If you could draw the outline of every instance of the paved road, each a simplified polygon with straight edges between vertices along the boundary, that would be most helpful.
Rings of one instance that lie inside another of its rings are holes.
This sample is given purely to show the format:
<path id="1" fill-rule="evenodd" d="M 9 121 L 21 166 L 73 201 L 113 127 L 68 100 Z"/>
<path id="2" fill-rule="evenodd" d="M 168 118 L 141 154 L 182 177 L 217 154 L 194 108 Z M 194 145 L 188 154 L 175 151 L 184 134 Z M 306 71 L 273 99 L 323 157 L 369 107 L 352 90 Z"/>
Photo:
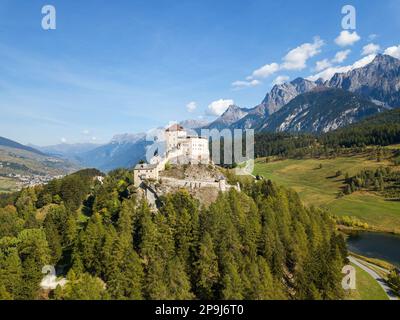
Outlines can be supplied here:
<path id="1" fill-rule="evenodd" d="M 390 300 L 398 300 L 398 299 L 393 293 L 390 287 L 386 284 L 385 280 L 374 271 L 366 266 L 357 259 L 353 257 L 349 256 L 349 261 L 354 264 L 356 265 L 365 271 L 376 280 L 379 285 L 380 285 L 387 295 Z"/>

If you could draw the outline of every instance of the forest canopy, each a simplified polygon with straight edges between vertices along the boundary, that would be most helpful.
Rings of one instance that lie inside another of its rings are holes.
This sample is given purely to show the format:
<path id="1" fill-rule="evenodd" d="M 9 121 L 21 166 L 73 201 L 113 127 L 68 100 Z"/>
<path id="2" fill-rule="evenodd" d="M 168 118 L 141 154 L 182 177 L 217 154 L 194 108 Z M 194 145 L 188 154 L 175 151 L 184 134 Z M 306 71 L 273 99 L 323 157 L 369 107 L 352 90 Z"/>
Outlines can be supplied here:
<path id="1" fill-rule="evenodd" d="M 151 210 L 145 201 L 138 200 L 129 170 L 116 170 L 108 174 L 102 184 L 94 178 L 99 172 L 85 171 L 56 181 L 44 187 L 28 188 L 3 200 L 3 206 L 0 210 L 0 299 L 209 299 L 340 299 L 343 294 L 341 286 L 341 269 L 347 257 L 346 247 L 342 236 L 336 233 L 333 222 L 327 214 L 315 208 L 308 209 L 302 205 L 296 193 L 277 186 L 269 181 L 261 181 L 243 186 L 243 192 L 232 191 L 220 194 L 216 202 L 206 209 L 185 190 L 163 197 L 160 211 Z M 40 289 L 41 269 L 46 264 L 55 265 L 59 275 L 67 278 L 67 284 L 49 293 Z"/>

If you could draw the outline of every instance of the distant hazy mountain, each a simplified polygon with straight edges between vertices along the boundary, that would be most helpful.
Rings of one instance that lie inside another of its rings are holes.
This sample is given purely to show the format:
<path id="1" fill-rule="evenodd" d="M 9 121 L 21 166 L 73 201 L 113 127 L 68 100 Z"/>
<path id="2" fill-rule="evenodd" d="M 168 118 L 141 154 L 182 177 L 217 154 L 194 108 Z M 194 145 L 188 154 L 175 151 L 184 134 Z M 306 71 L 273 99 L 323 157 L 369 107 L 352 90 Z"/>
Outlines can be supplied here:
<path id="1" fill-rule="evenodd" d="M 400 60 L 388 55 L 377 55 L 375 59 L 369 64 L 364 67 L 345 73 L 337 74 L 328 82 L 327 86 L 342 89 L 359 94 L 370 99 L 376 103 L 388 106 L 394 108 L 400 107 Z"/>
<path id="2" fill-rule="evenodd" d="M 6 138 L 0 137 L 0 179 L 8 179 L 8 181 L 14 181 L 14 185 L 11 189 L 16 188 L 16 183 L 22 181 L 15 175 L 24 176 L 29 176 L 31 177 L 35 175 L 44 176 L 54 176 L 68 174 L 73 172 L 79 169 L 79 166 L 60 158 L 49 156 L 37 150 Z"/>
<path id="3" fill-rule="evenodd" d="M 50 155 L 56 156 L 71 160 L 76 161 L 76 157 L 83 153 L 88 152 L 99 147 L 101 145 L 97 144 L 87 143 L 67 144 L 63 143 L 65 144 L 61 144 L 49 146 L 39 146 L 29 145 L 32 147 L 39 150 L 44 153 Z"/>
<path id="4" fill-rule="evenodd" d="M 123 135 L 115 135 L 111 142 L 89 151 L 81 154 L 77 157 L 80 163 L 85 167 L 91 167 L 96 168 L 102 171 L 109 171 L 120 167 L 127 168 L 132 167 L 140 161 L 145 159 L 146 152 L 146 148 L 151 142 L 146 141 L 145 134 L 123 134 Z"/>
<path id="5" fill-rule="evenodd" d="M 261 131 L 288 132 L 328 132 L 359 121 L 367 117 L 378 113 L 384 110 L 384 108 L 373 103 L 369 100 L 350 92 L 340 89 L 330 89 L 324 88 L 319 90 L 315 90 L 298 96 L 278 111 L 269 117 L 264 124 L 257 129 Z"/>
<path id="6" fill-rule="evenodd" d="M 185 120 L 180 122 L 179 124 L 183 127 L 187 129 L 196 129 L 207 126 L 209 123 L 208 121 L 204 120 L 194 120 L 190 119 L 192 120 Z"/>

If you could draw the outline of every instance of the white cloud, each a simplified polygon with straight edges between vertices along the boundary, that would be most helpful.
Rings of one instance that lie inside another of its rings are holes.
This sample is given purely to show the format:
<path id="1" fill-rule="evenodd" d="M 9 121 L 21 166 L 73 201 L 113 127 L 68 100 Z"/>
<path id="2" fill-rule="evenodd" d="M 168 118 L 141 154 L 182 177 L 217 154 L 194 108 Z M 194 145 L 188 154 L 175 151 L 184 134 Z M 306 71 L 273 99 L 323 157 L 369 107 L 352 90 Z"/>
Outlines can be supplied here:
<path id="1" fill-rule="evenodd" d="M 92 141 L 96 141 L 97 139 L 97 137 L 93 136 L 92 139 Z"/>
<path id="2" fill-rule="evenodd" d="M 379 52 L 380 48 L 380 46 L 376 44 L 372 43 L 369 44 L 363 47 L 362 55 L 365 56 L 372 54 L 377 54 Z"/>
<path id="3" fill-rule="evenodd" d="M 366 56 L 361 59 L 357 61 L 351 66 L 351 70 L 352 70 L 364 67 L 365 66 L 372 62 L 375 59 L 376 55 L 377 54 L 371 54 L 367 56 Z"/>
<path id="4" fill-rule="evenodd" d="M 247 80 L 251 80 L 257 78 L 266 78 L 275 73 L 280 69 L 279 65 L 276 63 L 270 63 L 272 64 L 267 64 L 256 70 L 252 73 L 252 76 L 248 77 L 247 76 Z"/>
<path id="5" fill-rule="evenodd" d="M 315 69 L 318 73 L 319 72 L 328 68 L 332 66 L 331 62 L 327 59 L 323 59 L 325 60 L 318 61 L 317 60 Z"/>
<path id="6" fill-rule="evenodd" d="M 398 59 L 400 59 L 400 45 L 398 46 L 393 46 L 386 49 L 384 53 L 387 55 L 393 56 L 394 57 Z"/>
<path id="7" fill-rule="evenodd" d="M 279 76 L 273 81 L 273 85 L 279 85 L 284 83 L 286 82 L 291 78 L 288 76 Z"/>
<path id="8" fill-rule="evenodd" d="M 336 53 L 334 58 L 330 60 L 329 59 L 325 59 L 317 62 L 316 65 L 315 70 L 318 72 L 325 71 L 327 71 L 322 74 L 329 74 L 333 72 L 334 72 L 334 70 L 342 68 L 343 67 L 338 66 L 334 67 L 333 64 L 341 63 L 345 60 L 346 60 L 348 56 L 351 52 L 349 49 L 347 50 L 340 51 Z"/>
<path id="9" fill-rule="evenodd" d="M 281 67 L 282 69 L 291 70 L 301 70 L 306 68 L 306 64 L 308 60 L 321 52 L 321 48 L 324 44 L 324 41 L 319 38 L 320 37 L 315 37 L 313 43 L 305 43 L 290 51 L 283 59 L 283 63 Z"/>
<path id="10" fill-rule="evenodd" d="M 328 80 L 329 80 L 337 73 L 344 73 L 351 70 L 350 69 L 349 67 L 338 66 L 336 67 L 331 67 L 322 71 L 323 72 L 318 73 L 307 78 L 307 79 L 311 81 L 315 81 L 321 78 L 325 81 Z"/>
<path id="11" fill-rule="evenodd" d="M 81 132 L 85 135 L 87 135 L 91 132 L 90 131 L 86 129 Z"/>
<path id="12" fill-rule="evenodd" d="M 357 61 L 352 65 L 347 66 L 343 66 L 331 67 L 317 74 L 311 76 L 307 78 L 308 80 L 315 81 L 321 78 L 326 81 L 326 80 L 330 80 L 336 73 L 345 73 L 353 70 L 359 68 L 363 67 L 370 63 L 374 60 L 376 56 L 375 54 L 371 54 L 371 55 L 364 57 L 361 59 Z"/>
<path id="13" fill-rule="evenodd" d="M 258 80 L 254 79 L 255 80 L 245 81 L 236 81 L 232 83 L 232 85 L 235 89 L 239 89 L 249 87 L 253 87 L 257 86 L 262 83 Z"/>
<path id="14" fill-rule="evenodd" d="M 333 63 L 341 63 L 346 60 L 348 56 L 351 52 L 351 50 L 349 49 L 346 50 L 337 52 L 335 56 L 332 60 Z"/>
<path id="15" fill-rule="evenodd" d="M 63 137 L 60 139 L 62 143 L 66 143 L 67 141 L 67 139 Z"/>
<path id="16" fill-rule="evenodd" d="M 192 101 L 193 102 L 189 102 L 186 106 L 187 111 L 190 113 L 194 112 L 197 108 L 197 106 L 196 102 Z"/>
<path id="17" fill-rule="evenodd" d="M 235 89 L 239 89 L 243 88 L 254 87 L 262 83 L 258 79 L 264 79 L 276 73 L 280 70 L 301 70 L 305 68 L 308 60 L 321 52 L 321 47 L 326 43 L 318 37 L 315 37 L 313 43 L 305 43 L 289 51 L 283 58 L 283 63 L 279 64 L 275 62 L 265 65 L 253 71 L 251 75 L 247 77 L 245 81 L 240 80 L 236 81 L 231 84 Z M 277 80 L 281 80 L 279 76 L 274 82 L 274 84 Z"/>
<path id="18" fill-rule="evenodd" d="M 335 39 L 335 43 L 338 45 L 343 47 L 352 45 L 361 39 L 361 38 L 357 33 L 356 31 L 352 32 L 352 33 L 346 30 L 344 31 L 342 31 L 339 36 Z"/>
<path id="19" fill-rule="evenodd" d="M 207 114 L 210 115 L 215 116 L 219 116 L 223 114 L 228 108 L 229 106 L 234 105 L 234 101 L 230 99 L 221 99 L 211 103 L 208 107 Z"/>

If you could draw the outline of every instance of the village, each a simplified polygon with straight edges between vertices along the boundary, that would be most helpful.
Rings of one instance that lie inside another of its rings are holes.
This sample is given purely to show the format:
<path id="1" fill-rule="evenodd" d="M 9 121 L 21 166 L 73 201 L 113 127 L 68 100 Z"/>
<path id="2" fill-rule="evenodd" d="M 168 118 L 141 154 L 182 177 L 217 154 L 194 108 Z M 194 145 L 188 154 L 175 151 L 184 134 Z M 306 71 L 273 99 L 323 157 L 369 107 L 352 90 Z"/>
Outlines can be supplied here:
<path id="1" fill-rule="evenodd" d="M 64 175 L 59 175 L 55 176 L 51 175 L 43 175 L 31 174 L 33 175 L 21 174 L 10 173 L 8 174 L 1 175 L 1 176 L 12 179 L 16 182 L 17 188 L 20 189 L 27 187 L 34 187 L 39 185 L 43 185 L 48 183 L 52 180 L 55 179 L 59 179 L 64 177 Z"/>

